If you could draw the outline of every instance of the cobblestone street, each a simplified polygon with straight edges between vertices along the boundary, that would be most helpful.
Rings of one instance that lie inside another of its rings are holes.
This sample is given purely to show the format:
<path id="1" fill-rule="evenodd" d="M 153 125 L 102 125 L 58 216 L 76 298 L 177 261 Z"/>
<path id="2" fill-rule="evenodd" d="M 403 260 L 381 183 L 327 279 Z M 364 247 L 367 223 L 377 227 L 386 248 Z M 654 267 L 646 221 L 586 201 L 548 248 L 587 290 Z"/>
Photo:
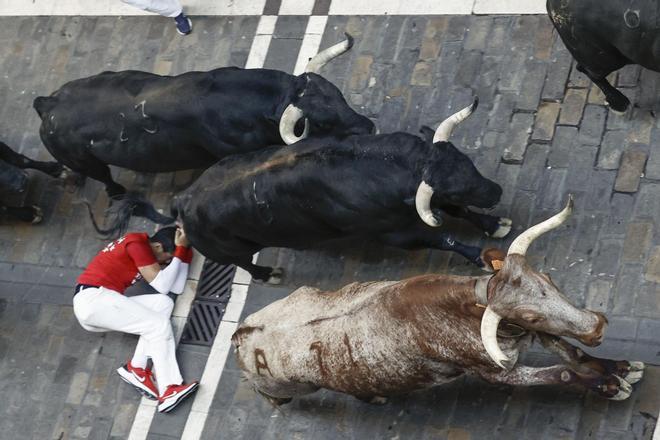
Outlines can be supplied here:
<path id="1" fill-rule="evenodd" d="M 536 241 L 527 254 L 530 265 L 551 275 L 557 286 L 578 306 L 605 313 L 610 321 L 603 345 L 587 352 L 600 356 L 643 361 L 651 365 L 629 399 L 618 403 L 560 387 L 521 388 L 489 385 L 475 379 L 463 379 L 431 390 L 395 398 L 383 406 L 369 405 L 348 396 L 322 391 L 275 409 L 257 395 L 241 377 L 233 355 L 229 356 L 203 430 L 203 439 L 334 439 L 338 438 L 439 439 L 651 439 L 660 407 L 660 122 L 654 117 L 660 105 L 660 74 L 629 65 L 610 78 L 636 105 L 627 115 L 618 116 L 607 109 L 600 91 L 576 70 L 570 56 L 545 15 L 505 16 L 329 16 L 321 42 L 321 49 L 336 43 L 348 31 L 355 39 L 355 47 L 327 65 L 321 73 L 341 89 L 352 108 L 373 119 L 381 132 L 404 131 L 417 134 L 421 125 L 436 126 L 439 121 L 480 97 L 479 110 L 453 133 L 452 142 L 471 157 L 482 174 L 500 183 L 505 192 L 494 214 L 513 218 L 514 230 L 505 240 L 489 239 L 462 222 L 448 220 L 443 227 L 456 232 L 459 240 L 468 244 L 505 248 L 521 231 L 561 209 L 569 193 L 576 197 L 574 214 L 567 224 Z M 11 201 L 42 206 L 45 222 L 34 226 L 0 220 L 0 389 L 6 403 L 0 411 L 0 439 L 126 439 L 141 400 L 113 371 L 129 357 L 137 338 L 130 335 L 86 333 L 75 320 L 70 303 L 77 274 L 105 242 L 94 231 L 80 199 L 87 199 L 101 217 L 108 203 L 102 185 L 88 179 L 81 188 L 65 185 L 32 171 L 29 192 Z M 187 38 L 176 38 L 175 29 L 152 17 L 0 17 L 0 139 L 30 158 L 51 159 L 39 140 L 39 119 L 31 104 L 36 96 L 49 94 L 67 81 L 107 70 L 138 69 L 166 75 L 230 65 L 245 66 L 261 17 L 195 17 L 195 31 Z M 258 261 L 285 268 L 283 286 L 250 285 L 243 317 L 305 284 L 332 290 L 354 281 L 402 278 L 425 273 L 480 274 L 459 255 L 436 251 L 409 252 L 365 243 L 352 242 L 303 252 L 284 249 L 264 249 Z M 279 16 L 263 66 L 293 72 L 309 16 Z M 172 195 L 193 181 L 196 171 L 149 175 L 113 169 L 119 183 L 143 193 L 165 211 Z M 149 439 L 180 439 L 192 402 L 187 402 L 170 415 L 157 414 L 149 429 Z M 209 349 L 181 344 L 178 353 L 185 378 L 201 374 Z M 525 358 L 537 366 L 557 360 L 536 346 Z M 154 230 L 152 224 L 134 219 L 132 229 Z"/>

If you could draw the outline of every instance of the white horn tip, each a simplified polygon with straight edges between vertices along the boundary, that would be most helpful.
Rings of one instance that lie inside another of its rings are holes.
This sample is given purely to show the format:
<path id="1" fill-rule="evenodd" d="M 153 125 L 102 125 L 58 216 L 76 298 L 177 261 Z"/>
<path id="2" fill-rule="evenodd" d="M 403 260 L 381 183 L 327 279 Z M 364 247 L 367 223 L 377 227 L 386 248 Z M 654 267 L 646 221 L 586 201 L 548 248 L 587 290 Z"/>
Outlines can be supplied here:
<path id="1" fill-rule="evenodd" d="M 435 216 L 431 215 L 425 215 L 421 218 L 426 224 L 432 227 L 438 227 L 443 223 L 438 221 Z"/>
<path id="2" fill-rule="evenodd" d="M 573 194 L 569 194 L 567 203 L 566 208 L 570 214 L 573 210 L 574 206 L 574 198 Z"/>
<path id="3" fill-rule="evenodd" d="M 470 108 L 470 113 L 474 112 L 478 107 L 479 102 L 479 98 L 480 97 L 476 96 L 475 97 L 472 104 Z"/>

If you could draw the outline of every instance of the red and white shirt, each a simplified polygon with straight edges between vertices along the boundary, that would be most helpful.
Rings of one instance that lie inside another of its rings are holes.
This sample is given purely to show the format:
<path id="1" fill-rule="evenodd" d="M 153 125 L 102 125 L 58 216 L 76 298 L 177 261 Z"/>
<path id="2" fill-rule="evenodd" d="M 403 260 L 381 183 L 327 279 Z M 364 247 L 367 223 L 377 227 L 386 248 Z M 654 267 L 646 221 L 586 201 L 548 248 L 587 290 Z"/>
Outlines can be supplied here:
<path id="1" fill-rule="evenodd" d="M 109 244 L 95 256 L 82 274 L 77 278 L 77 283 L 103 287 L 122 293 L 141 277 L 137 267 L 148 266 L 157 262 L 146 233 L 129 233 Z M 187 263 L 191 261 L 192 251 L 188 248 L 177 246 L 174 255 Z"/>

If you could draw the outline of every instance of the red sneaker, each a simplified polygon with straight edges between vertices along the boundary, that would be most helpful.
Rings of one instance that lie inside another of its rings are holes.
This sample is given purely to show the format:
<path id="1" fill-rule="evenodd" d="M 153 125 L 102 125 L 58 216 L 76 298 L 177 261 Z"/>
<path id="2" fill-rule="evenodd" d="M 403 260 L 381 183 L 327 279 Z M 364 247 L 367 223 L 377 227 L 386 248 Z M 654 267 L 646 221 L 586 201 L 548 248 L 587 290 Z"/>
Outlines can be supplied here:
<path id="1" fill-rule="evenodd" d="M 123 380 L 131 385 L 146 397 L 152 400 L 158 400 L 158 393 L 157 388 L 154 383 L 154 378 L 151 370 L 147 368 L 141 368 L 133 367 L 129 361 L 127 364 L 117 369 L 117 372 Z"/>
<path id="2" fill-rule="evenodd" d="M 172 410 L 188 396 L 198 389 L 199 383 L 195 381 L 189 384 L 170 385 L 159 399 L 158 410 L 160 412 L 168 412 Z"/>

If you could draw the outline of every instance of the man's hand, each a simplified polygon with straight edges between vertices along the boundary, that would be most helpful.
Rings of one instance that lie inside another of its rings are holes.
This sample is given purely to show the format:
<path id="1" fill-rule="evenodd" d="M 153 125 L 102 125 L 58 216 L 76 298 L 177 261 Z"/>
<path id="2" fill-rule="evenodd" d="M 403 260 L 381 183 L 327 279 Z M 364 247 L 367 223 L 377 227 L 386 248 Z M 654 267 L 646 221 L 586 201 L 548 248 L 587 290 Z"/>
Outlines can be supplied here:
<path id="1" fill-rule="evenodd" d="M 189 247 L 190 245 L 189 241 L 188 240 L 182 227 L 178 227 L 176 228 L 174 241 L 176 246 Z"/>

